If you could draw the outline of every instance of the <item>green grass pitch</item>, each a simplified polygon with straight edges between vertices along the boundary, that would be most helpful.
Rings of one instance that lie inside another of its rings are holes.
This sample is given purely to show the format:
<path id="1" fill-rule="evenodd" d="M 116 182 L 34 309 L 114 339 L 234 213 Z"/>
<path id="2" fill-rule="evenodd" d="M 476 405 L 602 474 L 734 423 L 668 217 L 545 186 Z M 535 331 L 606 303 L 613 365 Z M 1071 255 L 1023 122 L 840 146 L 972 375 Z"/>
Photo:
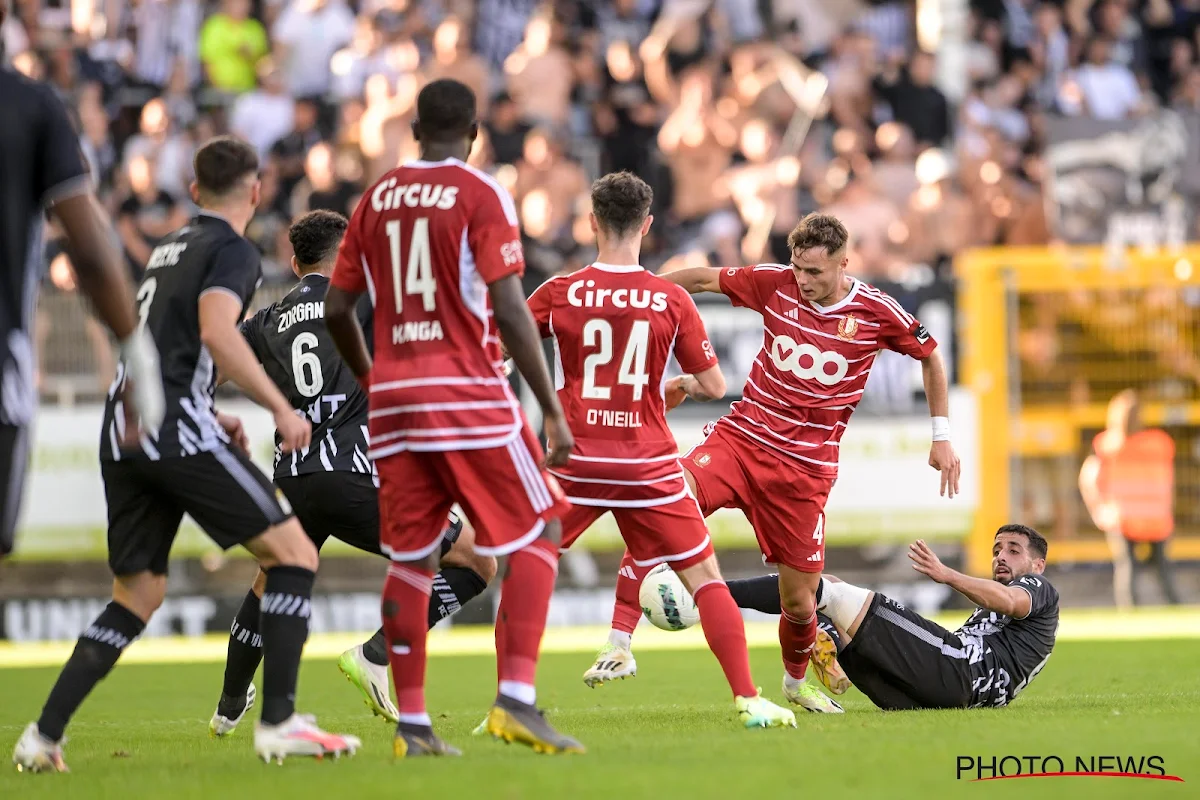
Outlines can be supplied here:
<path id="1" fill-rule="evenodd" d="M 480 655 L 437 655 L 429 662 L 429 706 L 442 735 L 465 750 L 465 758 L 392 762 L 390 726 L 370 716 L 330 659 L 309 657 L 301 674 L 300 705 L 328 728 L 360 734 L 365 745 L 355 758 L 321 763 L 298 759 L 270 767 L 253 758 L 250 723 L 225 740 L 211 740 L 205 727 L 221 685 L 221 663 L 119 665 L 86 704 L 68 731 L 68 775 L 28 775 L 0 769 L 0 799 L 199 798 L 457 799 L 588 798 L 818 798 L 1071 797 L 1112 798 L 1200 797 L 1200 691 L 1196 682 L 1200 640 L 1115 641 L 1065 641 L 1059 645 L 1043 673 L 1010 709 L 882 714 L 854 690 L 845 696 L 845 716 L 800 716 L 797 730 L 744 731 L 737 724 L 715 659 L 702 650 L 642 650 L 637 678 L 589 691 L 579 680 L 591 657 L 586 653 L 549 653 L 539 671 L 540 699 L 555 723 L 590 747 L 585 756 L 549 757 L 468 735 L 494 696 L 494 659 Z M 1058 755 L 1070 764 L 1075 755 L 1162 756 L 1168 774 L 1180 775 L 1186 783 L 1090 777 L 968 783 L 956 780 L 956 757 Z M 0 741 L 6 759 L 24 724 L 35 717 L 57 673 L 54 667 L 0 669 Z M 779 700 L 777 649 L 761 647 L 752 650 L 754 672 L 769 697 Z"/>

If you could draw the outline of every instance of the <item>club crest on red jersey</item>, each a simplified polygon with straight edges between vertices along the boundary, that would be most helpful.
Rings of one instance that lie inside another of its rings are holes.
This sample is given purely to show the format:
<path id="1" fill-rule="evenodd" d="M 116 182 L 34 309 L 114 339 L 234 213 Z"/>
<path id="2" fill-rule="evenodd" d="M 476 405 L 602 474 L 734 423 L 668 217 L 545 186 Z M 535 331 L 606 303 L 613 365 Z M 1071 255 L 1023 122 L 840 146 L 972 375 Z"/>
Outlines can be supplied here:
<path id="1" fill-rule="evenodd" d="M 700 468 L 706 467 L 710 464 L 712 459 L 711 454 L 707 453 L 700 453 L 695 456 L 693 460 Z"/>
<path id="2" fill-rule="evenodd" d="M 852 341 L 857 333 L 859 325 L 853 314 L 849 314 L 839 322 L 837 330 L 838 337 L 847 341 Z"/>

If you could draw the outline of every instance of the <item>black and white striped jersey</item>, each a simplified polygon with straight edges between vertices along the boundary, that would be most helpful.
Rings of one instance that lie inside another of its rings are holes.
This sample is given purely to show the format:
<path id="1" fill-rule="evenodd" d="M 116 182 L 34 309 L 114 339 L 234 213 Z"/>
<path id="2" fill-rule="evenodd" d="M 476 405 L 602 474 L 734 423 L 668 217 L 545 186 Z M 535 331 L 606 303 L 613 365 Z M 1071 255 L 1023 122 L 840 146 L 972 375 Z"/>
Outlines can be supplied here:
<path id="1" fill-rule="evenodd" d="M 311 445 L 306 450 L 289 454 L 281 453 L 277 434 L 274 477 L 278 478 L 320 472 L 352 472 L 372 474 L 373 467 L 367 456 L 368 399 L 366 395 L 338 353 L 325 325 L 324 303 L 330 279 L 318 273 L 309 273 L 280 301 L 259 311 L 242 325 L 242 332 L 269 376 L 285 395 L 292 407 L 309 419 L 313 426 Z M 369 324 L 370 305 L 360 304 L 360 322 Z"/>
<path id="2" fill-rule="evenodd" d="M 31 333 L 38 291 L 44 271 L 42 236 L 46 210 L 58 201 L 90 191 L 90 184 L 79 146 L 79 140 L 63 105 L 50 88 L 0 65 L 0 201 L 0 425 L 24 426 L 32 420 L 36 406 L 34 350 Z"/>
<path id="3" fill-rule="evenodd" d="M 120 445 L 124 427 L 123 390 L 125 371 L 122 363 L 107 398 L 100 446 L 101 460 L 148 458 L 152 460 L 192 455 L 217 449 L 229 440 L 217 422 L 213 402 L 216 372 L 211 354 L 200 339 L 199 298 L 210 292 L 224 292 L 238 299 L 243 317 L 262 277 L 260 253 L 221 216 L 202 211 L 185 226 L 162 240 L 152 252 L 135 298 L 140 322 L 153 337 L 159 352 L 166 404 L 165 420 L 157 435 L 143 434 L 139 446 L 123 449 Z"/>

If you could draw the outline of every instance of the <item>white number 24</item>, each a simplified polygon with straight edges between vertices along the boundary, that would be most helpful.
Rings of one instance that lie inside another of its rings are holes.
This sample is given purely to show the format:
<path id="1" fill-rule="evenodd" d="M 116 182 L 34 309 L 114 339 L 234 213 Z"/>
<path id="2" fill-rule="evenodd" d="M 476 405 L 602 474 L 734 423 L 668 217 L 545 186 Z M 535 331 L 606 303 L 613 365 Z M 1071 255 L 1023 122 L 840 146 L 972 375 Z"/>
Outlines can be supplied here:
<path id="1" fill-rule="evenodd" d="M 606 319 L 591 319 L 585 325 L 582 332 L 584 346 L 589 348 L 598 347 L 598 351 L 585 357 L 582 391 L 582 398 L 606 400 L 611 398 L 611 387 L 596 385 L 596 369 L 611 362 L 613 355 L 613 327 Z M 633 386 L 633 401 L 640 401 L 649 378 L 646 368 L 646 362 L 650 324 L 648 320 L 634 320 L 632 324 L 629 337 L 618 372 L 618 384 Z"/>
<path id="2" fill-rule="evenodd" d="M 406 275 L 402 281 L 401 248 L 401 224 L 399 220 L 387 221 L 385 228 L 389 243 L 394 295 L 397 314 L 403 313 L 403 295 L 421 295 L 424 311 L 431 312 L 435 310 L 436 304 L 435 294 L 437 286 L 432 274 L 429 232 L 429 219 L 423 217 L 415 220 L 412 227 L 412 236 L 409 246 Z"/>

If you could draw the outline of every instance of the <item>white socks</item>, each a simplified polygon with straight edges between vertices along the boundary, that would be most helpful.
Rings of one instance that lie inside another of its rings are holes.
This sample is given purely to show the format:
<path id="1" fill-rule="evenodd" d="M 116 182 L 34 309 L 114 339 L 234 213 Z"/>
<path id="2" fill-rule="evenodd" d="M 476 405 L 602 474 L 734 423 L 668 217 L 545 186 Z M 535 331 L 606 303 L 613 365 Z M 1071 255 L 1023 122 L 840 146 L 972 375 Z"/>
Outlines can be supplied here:
<path id="1" fill-rule="evenodd" d="M 847 631 L 868 601 L 871 594 L 870 590 L 848 584 L 844 582 L 832 582 L 822 577 L 821 600 L 817 609 L 830 617 L 837 626 Z"/>
<path id="2" fill-rule="evenodd" d="M 409 713 L 400 713 L 398 716 L 401 723 L 428 727 L 431 726 L 431 719 L 427 713 L 421 713 L 417 714 Z"/>
<path id="3" fill-rule="evenodd" d="M 515 681 L 503 680 L 499 682 L 499 693 L 505 696 L 527 705 L 534 705 L 536 701 L 536 688 L 531 684 Z"/>
<path id="4" fill-rule="evenodd" d="M 614 629 L 613 629 L 611 629 L 608 639 L 608 643 L 620 649 L 627 651 L 631 651 L 631 644 L 632 634 Z"/>
<path id="5" fill-rule="evenodd" d="M 797 678 L 785 673 L 784 678 L 784 685 L 787 691 L 794 691 L 805 682 L 805 678 Z"/>

